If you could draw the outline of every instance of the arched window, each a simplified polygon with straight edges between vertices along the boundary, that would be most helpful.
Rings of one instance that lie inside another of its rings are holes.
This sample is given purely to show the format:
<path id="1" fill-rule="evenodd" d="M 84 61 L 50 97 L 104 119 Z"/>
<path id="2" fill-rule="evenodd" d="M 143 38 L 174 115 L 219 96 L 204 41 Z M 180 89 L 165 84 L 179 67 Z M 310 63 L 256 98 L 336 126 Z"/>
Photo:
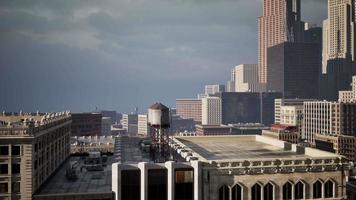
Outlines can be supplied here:
<path id="1" fill-rule="evenodd" d="M 220 187 L 219 190 L 219 200 L 229 200 L 229 190 L 228 186 L 224 185 Z"/>
<path id="2" fill-rule="evenodd" d="M 288 182 L 284 184 L 283 187 L 283 200 L 291 200 L 292 198 L 292 184 L 289 182 Z"/>
<path id="3" fill-rule="evenodd" d="M 327 198 L 332 198 L 334 195 L 333 196 L 334 192 L 334 183 L 330 180 L 328 180 L 324 185 L 324 197 Z"/>
<path id="4" fill-rule="evenodd" d="M 251 194 L 252 200 L 261 200 L 261 187 L 257 182 L 251 189 Z"/>
<path id="5" fill-rule="evenodd" d="M 242 200 L 242 187 L 240 185 L 236 184 L 232 189 L 232 200 Z"/>
<path id="6" fill-rule="evenodd" d="M 296 200 L 300 199 L 304 199 L 304 183 L 300 181 L 295 185 L 295 198 Z"/>
<path id="7" fill-rule="evenodd" d="M 267 183 L 264 187 L 264 200 L 271 200 L 275 199 L 273 198 L 274 196 L 273 192 L 274 188 L 272 184 L 271 183 Z"/>
<path id="8" fill-rule="evenodd" d="M 318 181 L 314 183 L 313 186 L 313 198 L 321 198 L 322 196 L 322 183 L 319 181 Z"/>

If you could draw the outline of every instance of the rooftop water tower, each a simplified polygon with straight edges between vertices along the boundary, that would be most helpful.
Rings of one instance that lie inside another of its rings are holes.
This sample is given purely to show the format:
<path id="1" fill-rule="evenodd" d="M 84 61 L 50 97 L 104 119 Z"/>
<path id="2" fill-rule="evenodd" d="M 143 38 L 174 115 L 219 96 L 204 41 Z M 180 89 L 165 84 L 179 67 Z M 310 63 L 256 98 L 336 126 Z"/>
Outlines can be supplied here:
<path id="1" fill-rule="evenodd" d="M 154 103 L 148 110 L 148 125 L 151 129 L 150 134 L 151 140 L 152 138 L 152 143 L 155 153 L 159 155 L 158 158 L 166 159 L 168 152 L 169 131 L 170 125 L 170 112 L 169 108 L 164 105 L 160 103 Z"/>

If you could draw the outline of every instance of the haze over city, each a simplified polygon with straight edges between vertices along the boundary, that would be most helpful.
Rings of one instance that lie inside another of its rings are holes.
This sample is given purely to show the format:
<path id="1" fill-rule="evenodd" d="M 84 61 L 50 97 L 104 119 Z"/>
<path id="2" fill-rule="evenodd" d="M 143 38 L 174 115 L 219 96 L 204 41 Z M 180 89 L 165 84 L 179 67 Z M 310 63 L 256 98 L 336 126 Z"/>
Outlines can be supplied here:
<path id="1" fill-rule="evenodd" d="M 29 2 L 17 1 L 0 1 L 0 105 L 3 110 L 15 112 L 21 110 L 32 112 L 38 110 L 46 112 L 51 111 L 69 110 L 78 112 L 91 111 L 96 108 L 117 110 L 123 112 L 130 112 L 136 107 L 144 111 L 151 102 L 160 101 L 164 102 L 169 106 L 174 106 L 176 98 L 190 98 L 203 91 L 205 84 L 224 84 L 228 79 L 231 68 L 240 63 L 257 63 L 257 19 L 261 14 L 261 0 L 227 0 L 223 1 L 201 0 L 187 1 L 183 0 L 161 1 L 157 0 L 83 1 L 48 1 L 42 0 Z M 327 0 L 302 0 L 302 20 L 320 25 L 327 16 Z"/>

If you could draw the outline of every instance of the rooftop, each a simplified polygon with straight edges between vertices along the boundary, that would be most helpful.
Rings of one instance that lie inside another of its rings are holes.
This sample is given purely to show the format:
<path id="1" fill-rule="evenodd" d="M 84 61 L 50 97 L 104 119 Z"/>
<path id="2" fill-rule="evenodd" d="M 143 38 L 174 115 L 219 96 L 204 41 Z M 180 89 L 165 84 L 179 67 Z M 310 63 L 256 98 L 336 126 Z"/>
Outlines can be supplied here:
<path id="1" fill-rule="evenodd" d="M 295 159 L 318 158 L 330 157 L 334 158 L 338 156 L 334 154 L 309 148 L 300 147 L 281 141 L 257 135 L 247 136 L 243 135 L 241 136 L 204 136 L 182 137 L 175 137 L 174 141 L 183 149 L 192 153 L 192 155 L 200 160 L 211 161 L 242 160 L 287 159 Z"/>
<path id="2" fill-rule="evenodd" d="M 107 165 L 105 166 L 103 171 L 87 171 L 84 167 L 84 161 L 79 157 L 70 157 L 66 162 L 42 187 L 38 194 L 39 195 L 57 194 L 72 193 L 111 193 L 112 188 L 111 187 L 111 165 L 113 161 L 113 156 L 108 157 Z M 72 163 L 80 163 L 75 167 L 78 179 L 76 180 L 69 180 L 66 176 L 66 170 Z"/>

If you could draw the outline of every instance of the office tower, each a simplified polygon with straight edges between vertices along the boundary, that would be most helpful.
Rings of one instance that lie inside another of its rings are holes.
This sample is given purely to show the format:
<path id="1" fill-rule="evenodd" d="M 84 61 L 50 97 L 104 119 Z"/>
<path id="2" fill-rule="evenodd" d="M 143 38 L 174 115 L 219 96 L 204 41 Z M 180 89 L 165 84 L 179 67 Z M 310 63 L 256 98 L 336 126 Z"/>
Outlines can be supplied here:
<path id="1" fill-rule="evenodd" d="M 224 85 L 220 85 L 216 84 L 217 85 L 206 85 L 205 88 L 205 94 L 209 95 L 213 95 L 217 93 L 225 92 L 225 87 Z"/>
<path id="2" fill-rule="evenodd" d="M 119 114 L 115 111 L 113 111 L 103 110 L 102 112 L 101 110 L 102 117 L 110 117 L 111 119 L 111 124 L 114 124 L 118 122 L 120 120 L 117 120 L 117 114 Z"/>
<path id="3" fill-rule="evenodd" d="M 222 93 L 218 95 L 221 99 L 222 103 L 222 124 L 228 125 L 226 124 L 247 123 L 261 123 L 267 125 L 273 124 L 274 120 L 274 100 L 282 97 L 281 93 L 274 93 L 272 92 L 268 93 L 266 92 L 262 93 L 244 92 L 246 93 L 236 92 L 231 93 Z"/>
<path id="4" fill-rule="evenodd" d="M 134 114 L 133 113 L 129 114 L 123 114 L 122 121 L 122 125 L 125 130 L 127 130 L 127 133 L 130 134 L 137 134 L 138 130 L 138 114 Z"/>
<path id="5" fill-rule="evenodd" d="M 36 115 L 29 114 L 9 115 L 3 114 L 0 118 L 0 192 L 1 199 L 16 199 L 31 200 L 33 195 L 62 164 L 68 157 L 70 153 L 70 141 L 71 117 L 69 112 L 53 113 L 45 115 L 40 114 Z"/>
<path id="6" fill-rule="evenodd" d="M 101 135 L 102 127 L 101 129 L 102 119 L 102 115 L 99 113 L 72 113 L 71 117 L 72 117 L 71 135 L 74 136 L 90 136 Z"/>
<path id="7" fill-rule="evenodd" d="M 200 100 L 203 98 L 205 98 L 209 96 L 209 94 L 204 94 L 206 93 L 202 94 L 197 94 L 197 99 Z"/>
<path id="8" fill-rule="evenodd" d="M 111 135 L 111 129 L 112 119 L 109 117 L 102 117 L 101 131 L 101 135 Z"/>
<path id="9" fill-rule="evenodd" d="M 195 123 L 193 119 L 184 119 L 179 116 L 180 115 L 171 115 L 171 122 L 170 133 L 174 134 L 182 132 L 191 132 L 195 131 Z"/>
<path id="10" fill-rule="evenodd" d="M 218 97 L 207 97 L 202 99 L 202 125 L 220 125 L 221 123 L 222 118 L 221 107 L 221 99 Z"/>
<path id="11" fill-rule="evenodd" d="M 303 36 L 304 24 L 301 20 L 301 0 L 263 0 L 263 14 L 258 20 L 258 57 L 259 79 L 261 83 L 266 83 L 268 74 L 268 63 L 267 50 L 268 48 L 284 42 L 297 42 L 303 40 Z"/>
<path id="12" fill-rule="evenodd" d="M 199 99 L 177 99 L 176 102 L 177 115 L 178 115 L 184 119 L 192 119 L 197 123 L 201 123 L 202 121 L 202 107 L 201 100 Z"/>
<path id="13" fill-rule="evenodd" d="M 226 92 L 235 92 L 235 82 L 233 81 L 228 81 L 226 87 Z"/>
<path id="14" fill-rule="evenodd" d="M 319 81 L 321 66 L 321 48 L 319 43 L 296 43 L 285 42 L 268 48 L 267 53 L 268 60 L 267 79 L 267 90 L 269 91 L 282 92 L 285 98 L 319 98 Z"/>
<path id="15" fill-rule="evenodd" d="M 274 107 L 275 109 L 274 111 L 275 115 L 275 119 L 274 123 L 277 124 L 281 124 L 281 107 L 284 106 L 303 106 L 305 101 L 316 101 L 316 99 L 275 99 L 275 103 Z"/>
<path id="16" fill-rule="evenodd" d="M 258 79 L 258 65 L 256 64 L 242 64 L 235 67 L 234 68 L 234 73 L 233 73 L 235 76 L 234 80 L 235 84 L 235 91 L 238 92 L 261 92 L 265 91 L 264 84 L 260 83 Z"/>
<path id="17" fill-rule="evenodd" d="M 148 119 L 147 114 L 139 114 L 138 117 L 138 134 L 141 135 L 148 136 L 150 133 L 150 129 L 148 125 Z"/>
<path id="18" fill-rule="evenodd" d="M 175 161 L 168 161 L 160 163 L 155 163 L 139 149 L 138 145 L 130 145 L 137 143 L 140 138 L 122 138 L 117 150 L 123 157 L 113 164 L 112 171 L 112 190 L 116 200 L 137 200 L 141 199 L 152 200 L 193 200 L 257 200 L 262 199 L 266 200 L 279 199 L 346 199 L 345 179 L 348 175 L 347 171 L 350 165 L 342 156 L 316 149 L 304 147 L 258 135 L 225 136 L 173 137 L 169 147 L 175 156 Z"/>
<path id="19" fill-rule="evenodd" d="M 321 90 L 323 98 L 329 100 L 337 100 L 338 91 L 342 90 L 349 89 L 349 83 L 353 74 L 355 74 L 355 55 L 356 43 L 355 37 L 356 33 L 355 16 L 355 0 L 328 0 L 328 19 L 324 21 L 323 26 L 324 30 L 323 31 L 323 73 L 321 78 L 322 84 Z"/>

